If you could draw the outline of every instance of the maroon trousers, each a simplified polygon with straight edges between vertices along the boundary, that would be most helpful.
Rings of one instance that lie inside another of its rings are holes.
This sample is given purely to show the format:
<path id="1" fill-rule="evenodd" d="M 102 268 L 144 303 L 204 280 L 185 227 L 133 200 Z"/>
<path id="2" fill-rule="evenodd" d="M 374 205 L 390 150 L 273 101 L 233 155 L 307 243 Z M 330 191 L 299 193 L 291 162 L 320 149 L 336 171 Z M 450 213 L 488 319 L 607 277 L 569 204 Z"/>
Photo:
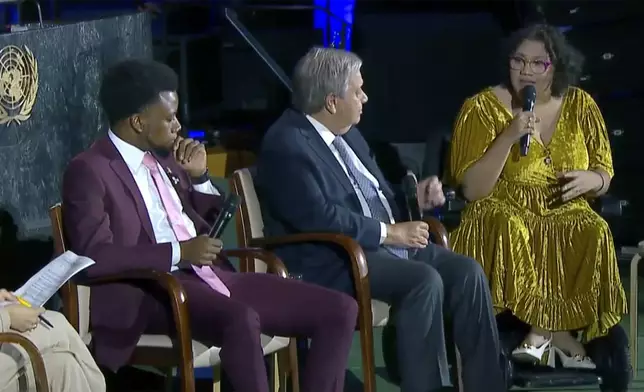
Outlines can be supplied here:
<path id="1" fill-rule="evenodd" d="M 308 392 L 342 392 L 344 387 L 344 378 L 358 311 L 356 301 L 347 295 L 318 286 L 267 274 L 230 272 L 215 268 L 217 273 L 231 291 L 231 298 L 226 297 L 213 290 L 191 271 L 178 271 L 173 274 L 181 281 L 186 293 L 193 339 L 221 348 L 222 365 L 236 392 L 268 392 L 269 388 L 259 334 L 308 338 L 312 340 L 303 375 L 301 390 Z M 146 333 L 167 334 L 172 324 L 168 301 L 155 301 L 150 308 Z"/>

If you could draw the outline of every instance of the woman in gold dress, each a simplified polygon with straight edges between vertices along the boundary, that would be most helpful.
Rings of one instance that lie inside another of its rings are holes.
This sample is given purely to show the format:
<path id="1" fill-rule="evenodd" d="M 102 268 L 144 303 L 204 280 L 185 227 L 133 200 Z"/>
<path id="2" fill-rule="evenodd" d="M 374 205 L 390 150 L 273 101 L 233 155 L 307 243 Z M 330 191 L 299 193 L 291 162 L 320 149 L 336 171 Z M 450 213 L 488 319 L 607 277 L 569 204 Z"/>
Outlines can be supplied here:
<path id="1" fill-rule="evenodd" d="M 564 367 L 593 369 L 595 365 L 585 354 L 583 343 L 606 334 L 626 312 L 626 302 L 618 271 L 616 254 L 608 224 L 590 208 L 588 200 L 608 191 L 613 172 L 611 152 L 603 117 L 590 94 L 572 86 L 581 71 L 582 59 L 556 28 L 537 24 L 516 33 L 510 39 L 507 61 L 509 72 L 506 83 L 489 88 L 466 100 L 456 121 L 450 155 L 450 178 L 470 202 L 463 213 L 460 225 L 451 235 L 454 251 L 473 257 L 481 263 L 490 281 L 493 302 L 498 312 L 509 311 L 532 328 L 523 343 L 513 351 L 513 357 L 519 360 L 539 361 L 545 352 L 558 354 Z M 522 112 L 521 91 L 527 85 L 535 86 L 537 94 L 534 112 Z M 519 140 L 528 132 L 532 137 L 527 156 L 520 156 Z M 575 337 L 581 331 L 581 342 Z"/>

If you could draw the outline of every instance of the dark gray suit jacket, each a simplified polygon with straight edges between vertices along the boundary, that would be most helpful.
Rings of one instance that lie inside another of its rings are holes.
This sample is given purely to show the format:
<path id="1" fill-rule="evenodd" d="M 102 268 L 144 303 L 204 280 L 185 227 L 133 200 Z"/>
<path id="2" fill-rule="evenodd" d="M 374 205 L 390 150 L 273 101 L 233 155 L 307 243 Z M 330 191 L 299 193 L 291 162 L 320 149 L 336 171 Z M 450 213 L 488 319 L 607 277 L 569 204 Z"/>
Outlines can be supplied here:
<path id="1" fill-rule="evenodd" d="M 269 129 L 263 140 L 258 160 L 255 181 L 264 217 L 266 236 L 273 236 L 311 232 L 342 233 L 355 239 L 365 251 L 376 251 L 380 245 L 380 222 L 364 216 L 357 196 L 347 176 L 331 151 L 305 116 L 296 110 L 288 109 Z M 312 282 L 351 294 L 354 292 L 348 258 L 342 250 L 332 245 L 320 243 L 311 243 L 284 247 L 276 250 L 277 255 L 282 258 L 291 273 L 300 273 L 306 281 Z M 400 198 L 384 177 L 376 162 L 371 156 L 369 146 L 356 127 L 342 136 L 364 165 L 379 181 L 383 193 L 390 203 L 395 221 L 400 220 Z"/>

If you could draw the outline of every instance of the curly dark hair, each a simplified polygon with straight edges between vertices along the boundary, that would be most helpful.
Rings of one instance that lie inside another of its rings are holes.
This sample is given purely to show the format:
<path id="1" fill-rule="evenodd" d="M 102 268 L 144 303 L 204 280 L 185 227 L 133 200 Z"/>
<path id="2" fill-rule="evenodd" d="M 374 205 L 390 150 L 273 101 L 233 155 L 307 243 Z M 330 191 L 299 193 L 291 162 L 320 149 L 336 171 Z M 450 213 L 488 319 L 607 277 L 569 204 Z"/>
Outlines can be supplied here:
<path id="1" fill-rule="evenodd" d="M 527 40 L 534 41 L 539 41 L 543 43 L 548 53 L 554 67 L 554 72 L 551 90 L 551 94 L 556 97 L 560 97 L 567 91 L 568 87 L 577 83 L 581 75 L 584 59 L 583 55 L 568 43 L 564 35 L 555 27 L 543 24 L 534 24 L 514 32 L 508 39 L 503 54 L 503 60 L 508 68 L 506 74 L 504 83 L 506 87 L 511 88 L 509 76 L 509 58 L 523 42 Z"/>
<path id="2" fill-rule="evenodd" d="M 171 91 L 176 91 L 178 87 L 178 78 L 174 70 L 165 64 L 150 59 L 127 59 L 110 67 L 103 76 L 99 93 L 99 100 L 111 126 L 143 110 L 146 106 L 158 102 L 160 92 Z"/>

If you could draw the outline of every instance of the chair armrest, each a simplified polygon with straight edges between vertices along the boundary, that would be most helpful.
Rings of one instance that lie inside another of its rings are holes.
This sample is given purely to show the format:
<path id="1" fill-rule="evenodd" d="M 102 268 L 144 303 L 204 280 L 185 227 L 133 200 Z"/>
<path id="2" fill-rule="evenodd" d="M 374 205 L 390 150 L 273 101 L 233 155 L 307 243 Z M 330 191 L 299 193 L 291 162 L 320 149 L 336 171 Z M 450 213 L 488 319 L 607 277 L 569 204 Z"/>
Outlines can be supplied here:
<path id="1" fill-rule="evenodd" d="M 0 333 L 0 343 L 10 343 L 17 344 L 24 348 L 28 355 L 32 365 L 35 379 L 36 389 L 37 392 L 49 392 L 48 381 L 45 366 L 42 358 L 37 347 L 29 340 L 25 337 L 17 333 L 11 332 L 6 332 L 4 333 Z"/>
<path id="2" fill-rule="evenodd" d="M 169 293 L 173 297 L 185 296 L 185 292 L 180 282 L 174 276 L 167 272 L 162 272 L 151 270 L 142 269 L 140 270 L 133 270 L 117 274 L 106 276 L 80 279 L 77 284 L 88 286 L 93 286 L 116 283 L 126 283 L 127 281 L 146 280 L 150 280 L 155 281 Z"/>
<path id="3" fill-rule="evenodd" d="M 351 264 L 354 277 L 362 279 L 367 277 L 368 273 L 368 269 L 364 253 L 360 245 L 353 239 L 345 235 L 328 233 L 304 233 L 302 234 L 295 234 L 276 237 L 271 237 L 252 239 L 249 244 L 253 247 L 272 249 L 282 246 L 310 242 L 323 242 L 332 243 L 340 246 L 347 252 Z"/>
<path id="4" fill-rule="evenodd" d="M 237 249 L 224 250 L 222 254 L 229 257 L 248 258 L 259 259 L 267 264 L 269 273 L 275 274 L 283 278 L 288 278 L 288 274 L 287 269 L 281 260 L 273 253 L 264 249 L 258 248 L 241 248 Z M 245 273 L 249 271 L 241 271 Z"/>
<path id="5" fill-rule="evenodd" d="M 251 239 L 250 246 L 271 249 L 282 246 L 300 243 L 315 242 L 324 242 L 334 244 L 341 247 L 346 251 L 350 261 L 356 300 L 361 310 L 358 319 L 358 328 L 363 329 L 368 328 L 372 328 L 372 322 L 373 318 L 371 304 L 371 296 L 368 275 L 368 269 L 364 252 L 358 242 L 347 236 L 338 234 L 326 233 L 304 233 L 274 237 Z"/>
<path id="6" fill-rule="evenodd" d="M 448 236 L 447 231 L 441 222 L 437 218 L 430 216 L 423 217 L 423 221 L 427 223 L 429 227 L 429 232 L 433 239 L 436 244 L 445 248 L 450 249 L 449 240 Z"/>
<path id="7" fill-rule="evenodd" d="M 153 281 L 166 290 L 170 298 L 172 307 L 173 317 L 181 346 L 181 355 L 185 358 L 192 358 L 192 343 L 187 305 L 186 306 L 187 295 L 179 280 L 170 273 L 143 269 L 141 270 L 135 270 L 113 275 L 82 280 L 80 284 L 90 286 L 95 286 L 114 283 L 127 283 L 130 281 Z"/>

